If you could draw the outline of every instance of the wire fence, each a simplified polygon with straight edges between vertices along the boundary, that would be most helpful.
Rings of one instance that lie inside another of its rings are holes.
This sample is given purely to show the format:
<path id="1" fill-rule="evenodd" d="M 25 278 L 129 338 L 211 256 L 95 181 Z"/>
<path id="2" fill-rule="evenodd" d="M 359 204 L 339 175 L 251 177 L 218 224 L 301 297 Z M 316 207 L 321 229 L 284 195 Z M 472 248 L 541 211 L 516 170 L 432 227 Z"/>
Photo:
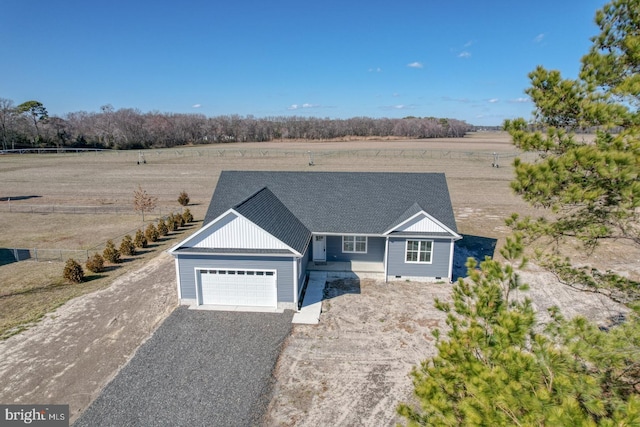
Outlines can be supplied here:
<path id="1" fill-rule="evenodd" d="M 85 262 L 88 258 L 90 254 L 89 250 L 55 249 L 21 248 L 0 248 L 0 265 L 8 264 L 14 262 L 31 260 L 32 261 L 65 261 L 71 258 L 81 263 Z"/>
<path id="2" fill-rule="evenodd" d="M 39 262 L 56 261 L 65 261 L 71 258 L 80 263 L 84 263 L 89 257 L 95 253 L 101 253 L 107 244 L 107 240 L 87 249 L 62 249 L 40 248 L 0 248 L 0 266 L 21 261 L 35 261 Z M 145 227 L 139 227 L 127 231 L 110 239 L 118 246 L 119 242 L 127 235 L 134 236 L 138 230 L 145 231 Z M 170 216 L 166 214 L 156 218 L 156 222 L 161 219 L 165 220 Z M 176 214 L 181 214 L 178 212 L 166 210 L 168 212 Z"/>
<path id="3" fill-rule="evenodd" d="M 63 214 L 123 214 L 140 215 L 140 213 L 135 211 L 131 206 L 116 206 L 112 205 L 96 206 L 78 206 L 64 205 L 32 204 L 13 203 L 9 197 L 0 204 L 0 212 L 19 213 L 44 214 L 58 213 Z M 158 207 L 152 210 L 145 211 L 145 215 L 151 215 L 162 216 L 167 215 L 173 211 L 167 208 Z"/>
<path id="4" fill-rule="evenodd" d="M 381 149 L 325 150 L 321 149 L 315 150 L 296 149 L 286 150 L 281 149 L 239 148 L 226 148 L 198 147 L 189 147 L 137 150 L 68 149 L 38 149 L 6 150 L 5 153 L 24 154 L 34 153 L 43 154 L 74 155 L 87 156 L 104 156 L 130 158 L 139 163 L 161 159 L 197 157 L 236 158 L 264 158 L 301 157 L 305 158 L 334 157 L 358 157 L 363 158 L 376 157 L 430 159 L 450 159 L 490 161 L 496 157 L 506 159 L 521 157 L 537 156 L 537 154 L 529 152 L 509 151 L 493 152 L 489 151 L 468 151 L 433 149 Z"/>

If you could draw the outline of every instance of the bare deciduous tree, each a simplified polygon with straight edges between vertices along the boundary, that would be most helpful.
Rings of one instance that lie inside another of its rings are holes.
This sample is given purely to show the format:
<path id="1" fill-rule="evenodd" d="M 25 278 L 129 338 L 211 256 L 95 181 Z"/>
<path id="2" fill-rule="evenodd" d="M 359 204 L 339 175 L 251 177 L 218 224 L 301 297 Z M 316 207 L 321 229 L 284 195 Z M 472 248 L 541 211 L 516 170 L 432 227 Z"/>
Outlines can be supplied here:
<path id="1" fill-rule="evenodd" d="M 17 112 L 12 100 L 3 98 L 0 98 L 0 137 L 2 140 L 2 149 L 7 151 L 9 144 L 9 136 L 12 131 L 12 125 L 15 119 Z"/>
<path id="2" fill-rule="evenodd" d="M 150 196 L 139 184 L 138 189 L 134 191 L 134 211 L 142 213 L 142 219 L 144 222 L 144 214 L 154 209 L 157 205 L 157 197 Z"/>
<path id="3" fill-rule="evenodd" d="M 429 138 L 459 137 L 472 130 L 472 126 L 461 120 L 430 117 L 380 118 L 356 117 L 345 119 L 335 119 L 300 116 L 275 116 L 260 118 L 250 115 L 246 116 L 234 115 L 207 117 L 201 114 L 181 114 L 153 111 L 144 113 L 136 109 L 126 108 L 117 110 L 108 104 L 101 106 L 98 112 L 74 112 L 49 118 L 43 105 L 36 101 L 28 101 L 14 108 L 13 101 L 0 99 L 0 125 L 11 119 L 11 126 L 7 126 L 6 134 L 1 135 L 3 146 L 8 146 L 8 139 L 18 142 L 36 141 L 40 144 L 52 146 L 86 146 L 117 149 L 138 149 L 154 147 L 171 147 L 190 144 L 200 144 L 297 139 L 326 140 L 340 138 L 390 137 Z"/>

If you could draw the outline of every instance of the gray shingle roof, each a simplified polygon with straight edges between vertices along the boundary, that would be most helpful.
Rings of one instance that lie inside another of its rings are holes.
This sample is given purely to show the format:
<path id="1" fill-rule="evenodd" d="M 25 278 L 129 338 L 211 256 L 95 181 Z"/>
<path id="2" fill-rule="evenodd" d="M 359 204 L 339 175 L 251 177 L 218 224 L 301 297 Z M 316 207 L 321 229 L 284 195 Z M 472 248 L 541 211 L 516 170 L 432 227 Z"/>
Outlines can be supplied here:
<path id="1" fill-rule="evenodd" d="M 394 222 L 386 228 L 391 229 L 399 225 L 403 222 L 414 216 L 416 214 L 424 210 L 418 203 L 414 203 L 404 212 L 397 218 L 396 218 Z"/>
<path id="2" fill-rule="evenodd" d="M 411 212 L 420 207 L 456 233 L 457 229 L 444 173 L 337 172 L 279 172 L 257 171 L 222 171 L 205 218 L 205 224 L 216 218 L 227 210 L 242 203 L 265 187 L 311 232 L 381 234 L 393 225 L 400 223 Z"/>
<path id="3" fill-rule="evenodd" d="M 261 189 L 247 199 L 234 206 L 234 210 L 278 239 L 300 253 L 303 253 L 311 237 L 311 233 L 300 221 L 267 187 Z"/>

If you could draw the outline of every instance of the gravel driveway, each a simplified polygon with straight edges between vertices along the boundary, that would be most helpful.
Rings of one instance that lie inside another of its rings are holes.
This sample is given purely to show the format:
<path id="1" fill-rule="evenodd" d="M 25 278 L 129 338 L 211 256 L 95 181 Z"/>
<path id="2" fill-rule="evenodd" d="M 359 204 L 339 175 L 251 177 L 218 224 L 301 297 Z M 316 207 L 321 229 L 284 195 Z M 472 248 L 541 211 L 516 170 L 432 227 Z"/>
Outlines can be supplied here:
<path id="1" fill-rule="evenodd" d="M 283 314 L 198 311 L 179 306 L 165 321 L 148 341 L 141 346 L 133 358 L 105 388 L 101 394 L 74 424 L 75 427 L 88 426 L 245 426 L 258 424 L 270 400 L 274 378 L 272 374 L 283 343 L 291 330 L 292 311 L 287 311 Z"/>

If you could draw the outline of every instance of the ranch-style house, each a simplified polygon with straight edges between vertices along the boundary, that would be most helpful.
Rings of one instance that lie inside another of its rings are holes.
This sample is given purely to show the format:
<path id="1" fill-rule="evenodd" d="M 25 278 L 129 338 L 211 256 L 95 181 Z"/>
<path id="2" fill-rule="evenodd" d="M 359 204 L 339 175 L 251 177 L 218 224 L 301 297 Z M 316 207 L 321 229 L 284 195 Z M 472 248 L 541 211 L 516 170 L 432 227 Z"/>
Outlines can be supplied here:
<path id="1" fill-rule="evenodd" d="M 384 280 L 452 281 L 454 242 L 459 239 L 445 176 L 438 173 L 312 172 L 223 171 L 220 176 L 201 229 L 169 250 L 175 259 L 179 300 L 182 304 L 254 307 L 280 309 L 297 309 L 308 271 L 316 269 L 377 273 Z"/>

